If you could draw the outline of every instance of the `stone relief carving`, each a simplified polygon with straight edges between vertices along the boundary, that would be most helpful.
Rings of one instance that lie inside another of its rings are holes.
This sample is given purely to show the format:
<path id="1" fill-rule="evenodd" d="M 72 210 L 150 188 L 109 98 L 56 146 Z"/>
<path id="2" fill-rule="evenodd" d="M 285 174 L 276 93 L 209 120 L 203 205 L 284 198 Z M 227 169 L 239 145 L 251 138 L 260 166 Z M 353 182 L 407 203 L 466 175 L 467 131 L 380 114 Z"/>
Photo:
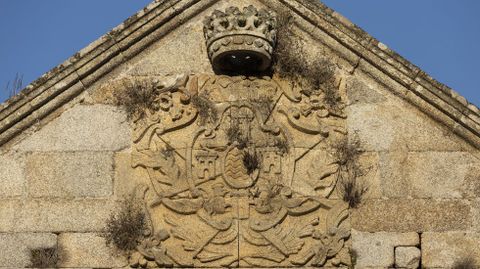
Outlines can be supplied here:
<path id="1" fill-rule="evenodd" d="M 132 153 L 132 167 L 146 170 L 151 184 L 145 188 L 145 201 L 151 227 L 150 235 L 130 258 L 131 267 L 255 267 L 338 266 L 349 264 L 348 246 L 349 234 L 348 206 L 342 201 L 331 196 L 336 184 L 338 165 L 328 152 L 329 144 L 345 135 L 343 108 L 331 112 L 323 105 L 321 92 L 308 95 L 277 79 L 220 76 L 199 74 L 166 78 L 159 82 L 158 110 L 147 112 L 147 117 L 135 122 L 134 142 L 135 148 Z M 199 120 L 200 108 L 191 101 L 198 96 L 208 99 L 216 116 L 207 121 Z M 301 162 L 308 162 L 306 172 L 298 168 Z M 339 77 L 337 87 L 345 87 Z"/>
<path id="2" fill-rule="evenodd" d="M 230 71 L 245 68 L 254 69 L 257 71 L 265 71 L 270 65 L 275 44 L 277 29 L 277 19 L 274 12 L 264 9 L 258 10 L 253 6 L 248 6 L 241 11 L 238 7 L 230 7 L 224 11 L 215 10 L 212 15 L 206 18 L 204 24 L 204 31 L 208 53 L 213 66 L 217 70 Z"/>

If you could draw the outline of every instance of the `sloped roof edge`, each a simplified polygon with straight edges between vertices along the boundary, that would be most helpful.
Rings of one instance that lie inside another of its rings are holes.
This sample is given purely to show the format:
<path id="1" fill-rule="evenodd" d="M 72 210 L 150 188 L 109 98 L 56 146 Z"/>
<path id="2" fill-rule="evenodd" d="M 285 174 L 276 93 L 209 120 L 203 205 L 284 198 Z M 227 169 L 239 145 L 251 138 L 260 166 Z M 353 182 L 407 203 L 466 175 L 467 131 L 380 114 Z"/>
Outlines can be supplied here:
<path id="1" fill-rule="evenodd" d="M 97 80 L 153 42 L 196 14 L 214 4 L 218 0 L 156 0 L 64 62 L 43 75 L 29 85 L 18 94 L 0 105 L 0 146 L 30 126 L 79 94 Z M 438 82 L 414 65 L 375 39 L 345 18 L 320 2 L 309 0 L 259 0 L 269 6 L 283 5 L 291 9 L 305 21 L 319 28 L 358 56 L 357 68 L 373 76 L 377 75 L 378 70 L 406 88 L 410 91 L 397 93 L 437 120 L 443 123 L 476 147 L 480 149 L 480 110 L 456 92 L 445 85 Z"/>
<path id="2" fill-rule="evenodd" d="M 94 41 L 61 64 L 55 67 L 30 84 L 18 94 L 0 105 L 0 146 L 4 144 L 24 130 L 75 97 L 104 75 L 122 63 L 135 56 L 140 51 L 171 31 L 190 18 L 219 0 L 156 0 L 98 39 Z"/>
<path id="3" fill-rule="evenodd" d="M 449 87 L 437 81 L 419 68 L 371 36 L 366 32 L 335 11 L 329 8 L 319 1 L 307 0 L 259 0 L 271 6 L 280 3 L 291 9 L 305 21 L 319 28 L 332 38 L 354 53 L 357 57 L 356 67 L 384 84 L 397 95 L 405 99 L 436 120 L 444 124 L 456 133 L 478 148 L 480 148 L 480 110 L 474 105 L 469 103 L 465 98 Z M 409 90 L 403 91 L 382 78 L 386 76 Z"/>

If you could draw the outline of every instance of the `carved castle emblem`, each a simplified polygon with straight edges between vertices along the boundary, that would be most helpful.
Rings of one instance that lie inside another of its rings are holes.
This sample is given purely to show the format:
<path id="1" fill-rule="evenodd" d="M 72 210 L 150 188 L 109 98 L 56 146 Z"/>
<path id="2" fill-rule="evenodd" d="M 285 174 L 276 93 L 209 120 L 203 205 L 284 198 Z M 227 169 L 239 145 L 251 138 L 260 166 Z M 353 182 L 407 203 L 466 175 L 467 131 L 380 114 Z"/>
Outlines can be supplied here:
<path id="1" fill-rule="evenodd" d="M 339 166 L 329 152 L 329 144 L 345 136 L 343 107 L 331 107 L 325 104 L 325 95 L 322 90 L 308 92 L 277 79 L 253 77 L 197 74 L 166 78 L 155 84 L 156 109 L 146 111 L 145 117 L 136 119 L 134 133 L 135 149 L 132 153 L 132 167 L 145 171 L 149 182 L 143 193 L 150 224 L 150 234 L 130 257 L 131 267 L 259 267 L 338 266 L 351 264 L 348 249 L 350 234 L 347 204 L 331 195 L 336 185 Z M 214 66 L 221 69 L 241 68 L 254 62 L 257 69 L 262 70 L 269 66 L 275 38 L 275 18 L 273 13 L 249 7 L 242 10 L 231 8 L 224 12 L 216 11 L 205 21 L 205 32 L 209 54 Z M 340 77 L 333 83 L 338 91 L 343 91 L 344 83 Z"/>
<path id="2" fill-rule="evenodd" d="M 151 236 L 133 257 L 132 266 L 143 264 L 150 267 L 175 266 L 213 267 L 286 266 L 337 266 L 348 263 L 348 253 L 344 243 L 349 237 L 347 206 L 341 200 L 329 198 L 335 186 L 338 166 L 328 155 L 323 145 L 331 138 L 344 135 L 343 118 L 323 111 L 324 107 L 317 101 L 312 102 L 316 97 L 299 94 L 300 98 L 294 98 L 293 89 L 286 89 L 272 79 L 203 75 L 179 76 L 159 87 L 159 109 L 136 122 L 135 136 L 136 150 L 132 154 L 133 166 L 146 171 L 151 182 L 145 197 L 151 224 Z"/>

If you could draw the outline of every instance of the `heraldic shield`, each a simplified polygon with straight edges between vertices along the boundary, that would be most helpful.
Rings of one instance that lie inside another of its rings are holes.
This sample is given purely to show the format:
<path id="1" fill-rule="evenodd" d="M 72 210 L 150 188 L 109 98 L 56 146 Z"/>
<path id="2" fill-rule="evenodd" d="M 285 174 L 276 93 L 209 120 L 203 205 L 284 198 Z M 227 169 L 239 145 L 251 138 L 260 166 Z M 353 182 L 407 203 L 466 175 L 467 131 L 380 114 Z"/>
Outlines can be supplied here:
<path id="1" fill-rule="evenodd" d="M 345 136 L 343 108 L 334 110 L 325 105 L 322 93 L 303 92 L 300 87 L 276 78 L 210 75 L 197 74 L 159 78 L 141 77 L 155 86 L 155 109 L 147 110 L 144 115 L 134 120 L 132 167 L 143 171 L 144 183 L 136 189 L 144 202 L 150 229 L 135 253 L 130 256 L 131 267 L 255 267 L 340 266 L 350 264 L 349 247 L 350 230 L 347 205 L 335 194 L 339 165 L 330 151 L 330 145 Z M 341 92 L 344 86 L 341 78 L 335 78 L 335 86 Z"/>

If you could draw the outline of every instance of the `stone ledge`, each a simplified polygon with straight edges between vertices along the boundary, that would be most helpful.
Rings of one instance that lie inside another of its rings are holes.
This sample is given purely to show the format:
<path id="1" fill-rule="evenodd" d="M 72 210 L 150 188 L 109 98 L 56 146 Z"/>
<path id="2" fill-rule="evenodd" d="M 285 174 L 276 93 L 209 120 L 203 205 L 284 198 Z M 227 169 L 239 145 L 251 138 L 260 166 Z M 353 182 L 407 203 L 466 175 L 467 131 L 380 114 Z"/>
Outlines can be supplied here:
<path id="1" fill-rule="evenodd" d="M 432 86 L 435 93 L 441 96 L 445 92 L 444 98 L 453 105 L 461 110 L 467 109 L 464 113 L 480 116 L 480 111 L 476 106 L 468 103 L 463 96 L 461 96 L 449 87 L 439 82 L 421 70 L 415 65 L 410 62 L 406 59 L 377 40 L 362 29 L 344 17 L 320 2 L 314 3 L 307 0 L 296 0 L 306 7 L 310 9 L 314 10 L 318 13 L 323 15 L 325 20 L 336 27 L 338 31 L 350 37 L 352 39 L 359 43 L 368 50 L 372 52 L 381 59 L 394 67 L 411 78 L 419 81 L 423 81 Z M 335 34 L 337 31 L 331 31 Z"/>
<path id="2" fill-rule="evenodd" d="M 85 89 L 79 80 L 54 97 L 53 99 L 50 95 L 48 100 L 43 100 L 41 105 L 34 102 L 26 108 L 27 112 L 19 112 L 19 114 L 12 114 L 9 118 L 0 121 L 0 126 L 10 126 L 0 133 L 0 145 L 1 145 L 7 142 L 18 134 L 32 126 L 69 101 L 82 92 Z M 46 90 L 44 94 L 48 94 Z"/>
<path id="3" fill-rule="evenodd" d="M 74 72 L 73 63 L 89 62 L 103 52 L 111 39 L 110 35 L 117 31 L 123 31 L 130 33 L 132 29 L 125 30 L 125 26 L 129 25 L 139 20 L 144 17 L 161 14 L 164 10 L 170 8 L 168 1 L 155 1 L 126 20 L 111 31 L 94 41 L 65 61 L 44 74 L 39 78 L 28 85 L 17 95 L 11 98 L 4 103 L 0 105 L 0 119 L 22 106 L 44 90 L 56 84 L 67 75 Z M 133 31 L 139 30 L 136 27 Z"/>

